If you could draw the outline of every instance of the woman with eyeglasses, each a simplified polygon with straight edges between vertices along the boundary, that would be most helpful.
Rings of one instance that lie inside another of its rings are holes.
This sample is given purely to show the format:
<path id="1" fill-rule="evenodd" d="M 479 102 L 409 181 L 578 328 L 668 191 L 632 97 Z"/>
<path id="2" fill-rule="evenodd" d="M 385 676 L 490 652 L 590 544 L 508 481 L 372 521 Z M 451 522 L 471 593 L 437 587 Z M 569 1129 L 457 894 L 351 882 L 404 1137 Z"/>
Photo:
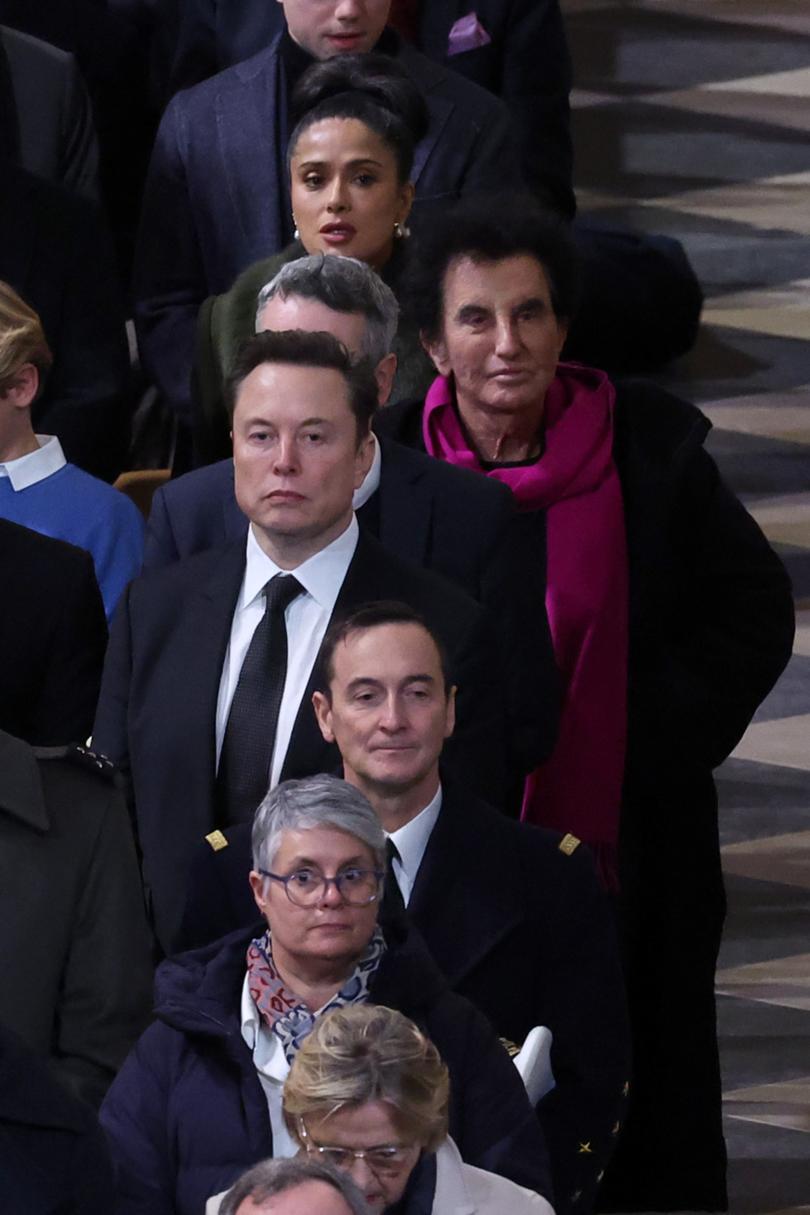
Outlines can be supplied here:
<path id="1" fill-rule="evenodd" d="M 460 1211 L 473 1215 L 552 1215 L 550 1204 L 539 1195 L 497 1175 L 464 1163 L 453 1140 L 448 1135 L 449 1073 L 436 1047 L 409 1018 L 390 1008 L 356 1004 L 337 1009 L 320 1018 L 297 1054 L 284 1088 L 283 1109 L 286 1123 L 303 1153 L 350 1176 L 363 1195 L 370 1212 L 395 1215 L 453 1215 Z M 205 1215 L 218 1215 L 220 1197 L 208 1202 Z"/>
<path id="2" fill-rule="evenodd" d="M 380 924 L 378 914 L 385 873 L 385 836 L 371 807 L 359 790 L 331 776 L 317 776 L 276 786 L 259 805 L 253 825 L 253 868 L 248 877 L 263 921 L 246 932 L 241 929 L 213 945 L 170 959 L 159 968 L 156 981 L 156 1021 L 141 1038 L 111 1088 L 101 1112 L 117 1174 L 117 1215 L 200 1215 L 208 1198 L 225 1190 L 248 1167 L 268 1155 L 294 1155 L 298 1147 L 282 1112 L 282 1089 L 300 1049 L 324 1013 L 369 1003 L 400 1009 L 435 1042 L 448 1067 L 452 1083 L 449 1128 L 465 1162 L 499 1173 L 540 1194 L 550 1193 L 543 1137 L 517 1072 L 487 1021 L 466 1000 L 452 993 L 416 934 L 396 909 Z"/>

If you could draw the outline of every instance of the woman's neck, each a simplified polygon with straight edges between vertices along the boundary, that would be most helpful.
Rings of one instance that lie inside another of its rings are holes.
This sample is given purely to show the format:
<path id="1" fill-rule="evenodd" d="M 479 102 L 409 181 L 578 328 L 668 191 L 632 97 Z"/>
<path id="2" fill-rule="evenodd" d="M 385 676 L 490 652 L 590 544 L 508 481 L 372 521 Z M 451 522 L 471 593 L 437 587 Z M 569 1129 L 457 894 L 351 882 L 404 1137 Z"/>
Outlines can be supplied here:
<path id="1" fill-rule="evenodd" d="M 532 410 L 530 415 L 523 411 L 504 415 L 490 412 L 459 400 L 458 410 L 463 425 L 472 443 L 482 460 L 488 463 L 517 463 L 539 456 L 542 451 L 542 410 Z"/>
<path id="2" fill-rule="evenodd" d="M 315 1012 L 334 997 L 354 971 L 356 959 L 305 959 L 289 954 L 282 948 L 277 948 L 274 943 L 272 951 L 273 962 L 286 986 L 299 997 L 311 1012 Z"/>

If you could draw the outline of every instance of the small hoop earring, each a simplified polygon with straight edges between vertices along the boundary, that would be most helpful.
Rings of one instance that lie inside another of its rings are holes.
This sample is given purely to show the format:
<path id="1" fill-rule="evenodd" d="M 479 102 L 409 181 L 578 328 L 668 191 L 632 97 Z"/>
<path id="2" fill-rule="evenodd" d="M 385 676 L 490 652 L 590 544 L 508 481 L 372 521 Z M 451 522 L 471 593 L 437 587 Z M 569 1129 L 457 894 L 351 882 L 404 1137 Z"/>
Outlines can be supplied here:
<path id="1" fill-rule="evenodd" d="M 397 221 L 394 226 L 394 234 L 396 239 L 407 239 L 410 235 L 410 230 L 404 223 Z"/>

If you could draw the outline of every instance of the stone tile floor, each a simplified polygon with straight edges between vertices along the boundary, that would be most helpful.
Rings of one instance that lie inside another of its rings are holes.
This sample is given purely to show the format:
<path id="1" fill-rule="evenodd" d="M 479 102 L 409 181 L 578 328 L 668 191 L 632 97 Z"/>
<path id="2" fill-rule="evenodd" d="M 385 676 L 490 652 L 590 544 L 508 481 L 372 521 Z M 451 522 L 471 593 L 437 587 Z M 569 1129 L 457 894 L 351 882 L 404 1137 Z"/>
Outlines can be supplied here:
<path id="1" fill-rule="evenodd" d="M 717 979 L 731 1210 L 742 1215 L 810 1215 L 810 137 L 810 3 L 806 0 L 563 0 L 574 60 L 576 89 L 572 98 L 579 206 L 617 223 L 676 236 L 683 242 L 707 292 L 703 329 L 693 352 L 659 378 L 664 385 L 701 405 L 716 426 L 709 444 L 723 471 L 787 562 L 794 583 L 799 623 L 794 659 L 734 754 L 718 773 L 729 914 Z"/>

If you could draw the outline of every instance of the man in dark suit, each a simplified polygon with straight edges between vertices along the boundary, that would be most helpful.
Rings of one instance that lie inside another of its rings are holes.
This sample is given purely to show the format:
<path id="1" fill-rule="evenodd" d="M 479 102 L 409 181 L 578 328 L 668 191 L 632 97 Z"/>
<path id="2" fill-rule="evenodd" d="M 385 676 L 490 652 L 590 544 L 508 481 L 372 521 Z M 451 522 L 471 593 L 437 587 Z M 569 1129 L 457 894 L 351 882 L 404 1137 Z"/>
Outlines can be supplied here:
<path id="1" fill-rule="evenodd" d="M 329 631 L 321 655 L 321 684 L 313 700 L 324 739 L 339 746 L 346 779 L 361 789 L 376 810 L 395 850 L 385 894 L 389 912 L 401 900 L 454 989 L 482 1008 L 502 1038 L 519 1045 L 537 1024 L 552 1030 L 551 1064 L 556 1085 L 539 1101 L 538 1112 L 549 1146 L 557 1213 L 591 1211 L 602 1171 L 616 1143 L 628 1076 L 627 1030 L 622 978 L 609 907 L 600 892 L 589 855 L 576 838 L 512 822 L 439 772 L 440 755 L 454 728 L 455 696 L 439 637 L 405 604 L 379 603 L 366 606 Z M 251 864 L 249 828 L 239 826 L 200 843 L 194 858 L 185 926 L 187 944 L 196 946 L 252 921 L 255 912 L 246 875 Z"/>
<path id="2" fill-rule="evenodd" d="M 354 362 L 330 334 L 262 333 L 246 345 L 230 383 L 237 502 L 251 520 L 246 543 L 202 553 L 133 582 L 113 623 L 94 734 L 96 747 L 130 771 L 147 888 L 151 894 L 158 937 L 165 950 L 171 950 L 184 901 L 189 844 L 214 828 L 250 818 L 269 783 L 331 769 L 338 759 L 336 750 L 322 739 L 311 711 L 315 661 L 329 621 L 379 597 L 401 597 L 424 613 L 447 643 L 460 689 L 457 761 L 461 770 L 497 796 L 507 782 L 505 724 L 494 634 L 484 610 L 448 582 L 397 559 L 356 527 L 351 496 L 369 470 L 373 449 L 369 426 L 378 391 L 372 370 Z"/>
<path id="3" fill-rule="evenodd" d="M 377 439 L 371 469 L 353 498 L 359 525 L 397 556 L 446 576 L 498 618 L 504 681 L 509 690 L 509 735 L 511 751 L 539 763 L 549 755 L 557 732 L 557 676 L 545 613 L 536 606 L 543 596 L 527 594 L 526 572 L 534 560 L 522 554 L 512 495 L 505 486 L 407 449 L 394 441 Z M 397 366 L 391 347 L 399 310 L 392 292 L 369 267 L 353 259 L 315 255 L 287 264 L 258 295 L 256 329 L 326 331 L 342 341 L 353 355 L 367 355 L 375 366 L 379 405 L 386 405 Z M 144 569 L 155 569 L 202 550 L 245 539 L 249 523 L 234 496 L 234 470 L 232 458 L 171 481 L 155 493 L 148 525 Z"/>
<path id="4" fill-rule="evenodd" d="M 417 148 L 412 178 L 417 193 L 413 219 L 432 200 L 520 184 L 520 170 L 505 105 L 490 94 L 422 56 L 385 26 L 391 0 L 372 0 L 351 6 L 312 0 L 282 0 L 287 24 L 270 45 L 252 58 L 173 98 L 161 121 L 145 189 L 135 280 L 136 320 L 143 363 L 181 419 L 188 421 L 190 410 L 189 370 L 193 360 L 194 319 L 201 302 L 210 294 L 226 291 L 242 269 L 288 245 L 293 235 L 286 160 L 287 106 L 293 86 L 309 64 L 347 50 L 391 53 L 423 92 L 429 110 L 429 130 Z"/>
<path id="5" fill-rule="evenodd" d="M 107 635 L 106 617 L 90 554 L 82 550 L 0 518 L 0 576 L 4 582 L 0 600 L 0 672 L 0 728 L 34 745 L 49 746 L 84 741 L 90 732 L 98 694 Z"/>
<path id="6" fill-rule="evenodd" d="M 76 1095 L 97 1108 L 123 1060 L 148 1022 L 152 1003 L 152 944 L 147 925 L 131 828 L 125 801 L 116 786 L 113 765 L 80 746 L 34 750 L 24 742 L 0 730 L 0 968 L 0 1022 L 18 1034 L 43 1058 L 48 1058 L 55 1076 Z"/>
<path id="7" fill-rule="evenodd" d="M 502 98 L 511 110 L 527 183 L 565 214 L 573 214 L 572 161 L 568 95 L 571 87 L 571 65 L 559 0 L 408 0 L 393 0 L 388 22 L 425 55 Z M 186 88 L 257 53 L 271 42 L 284 22 L 280 6 L 263 0 L 184 0 L 180 7 L 178 35 L 171 71 L 171 92 Z"/>

